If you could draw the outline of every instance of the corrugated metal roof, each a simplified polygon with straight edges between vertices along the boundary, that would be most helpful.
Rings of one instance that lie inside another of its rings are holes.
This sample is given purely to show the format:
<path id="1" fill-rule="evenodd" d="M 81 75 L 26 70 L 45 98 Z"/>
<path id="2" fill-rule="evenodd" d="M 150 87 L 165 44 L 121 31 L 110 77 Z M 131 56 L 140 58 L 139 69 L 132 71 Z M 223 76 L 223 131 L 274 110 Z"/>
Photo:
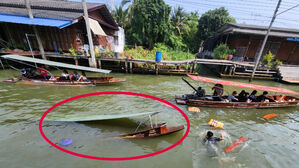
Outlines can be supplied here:
<path id="1" fill-rule="evenodd" d="M 217 31 L 216 35 L 222 34 L 233 33 L 251 34 L 262 35 L 266 35 L 266 34 L 268 27 L 264 26 L 249 25 L 243 24 L 239 24 L 227 23 L 221 28 Z M 299 29 L 293 29 L 281 28 L 273 27 L 270 32 L 269 35 L 269 36 L 282 37 L 292 37 L 299 38 Z"/>
<path id="2" fill-rule="evenodd" d="M 60 67 L 64 68 L 80 70 L 92 72 L 105 73 L 109 73 L 112 71 L 110 70 L 106 70 L 102 69 L 92 68 L 88 67 L 80 66 L 69 64 L 58 62 L 51 61 L 47 60 L 33 58 L 24 56 L 16 55 L 3 55 L 2 58 L 13 60 L 24 61 L 34 63 L 43 64 L 56 67 Z"/>
<path id="3" fill-rule="evenodd" d="M 45 18 L 57 19 L 66 20 L 71 20 L 82 19 L 83 13 L 83 8 L 81 2 L 66 1 L 43 0 L 30 0 L 31 7 L 32 11 L 34 17 Z M 0 0 L 0 14 L 23 15 L 29 15 L 26 9 L 24 0 Z M 111 15 L 104 4 L 100 3 L 87 3 L 87 7 L 89 11 L 98 10 L 107 24 L 111 25 L 110 29 L 111 27 L 117 31 L 118 27 Z M 102 24 L 106 27 L 108 25 Z"/>
<path id="4" fill-rule="evenodd" d="M 28 18 L 30 17 L 24 16 L 18 16 L 14 15 L 0 14 L 0 22 L 16 23 L 21 24 L 35 25 L 42 26 L 46 26 L 62 28 L 68 26 L 72 24 L 72 21 L 68 20 L 48 19 L 50 18 L 38 18 L 36 17 L 32 19 Z"/>

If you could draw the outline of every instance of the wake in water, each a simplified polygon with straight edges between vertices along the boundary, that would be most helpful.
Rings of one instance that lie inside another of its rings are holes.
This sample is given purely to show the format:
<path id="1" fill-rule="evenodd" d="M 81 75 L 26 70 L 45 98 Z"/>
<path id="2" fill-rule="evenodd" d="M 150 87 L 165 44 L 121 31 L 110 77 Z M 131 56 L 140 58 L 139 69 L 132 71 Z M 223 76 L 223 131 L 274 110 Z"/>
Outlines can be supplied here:
<path id="1" fill-rule="evenodd" d="M 206 164 L 218 166 L 222 167 L 233 162 L 235 162 L 236 157 L 230 155 L 224 152 L 224 149 L 231 144 L 232 144 L 231 136 L 225 131 L 221 130 L 212 130 L 213 134 L 214 132 L 214 137 L 218 137 L 222 134 L 224 138 L 223 140 L 216 143 L 212 143 L 204 140 L 206 138 L 207 132 L 210 130 L 205 130 L 198 133 L 199 136 L 195 138 L 196 143 L 195 141 L 196 146 L 195 149 L 192 153 L 193 157 L 193 168 L 202 167 L 203 161 L 204 159 L 204 162 L 209 162 Z M 244 145 L 240 151 L 241 151 L 249 145 Z"/>

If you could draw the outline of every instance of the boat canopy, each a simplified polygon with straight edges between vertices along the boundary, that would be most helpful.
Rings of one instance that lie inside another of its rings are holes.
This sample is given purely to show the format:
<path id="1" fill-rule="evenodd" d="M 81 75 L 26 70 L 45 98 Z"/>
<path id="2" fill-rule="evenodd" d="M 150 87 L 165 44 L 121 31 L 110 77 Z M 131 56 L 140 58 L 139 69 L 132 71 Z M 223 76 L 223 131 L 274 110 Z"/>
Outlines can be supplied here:
<path id="1" fill-rule="evenodd" d="M 250 84 L 238 82 L 228 81 L 216 79 L 203 77 L 200 76 L 188 75 L 191 79 L 198 81 L 207 82 L 216 84 L 220 84 L 225 85 L 239 87 L 252 89 L 257 90 L 269 91 L 273 92 L 277 92 L 290 94 L 294 94 L 299 95 L 299 93 L 288 89 L 272 87 L 259 85 Z"/>
<path id="2" fill-rule="evenodd" d="M 158 112 L 146 112 L 144 113 L 128 114 L 124 114 L 106 115 L 97 115 L 81 116 L 75 117 L 61 118 L 53 119 L 55 118 L 44 119 L 47 121 L 54 121 L 71 122 L 85 122 L 90 121 L 107 120 L 117 119 L 128 118 L 142 116 L 150 116 L 160 113 Z"/>
<path id="3" fill-rule="evenodd" d="M 40 59 L 33 58 L 24 56 L 16 55 L 3 55 L 2 58 L 8 59 L 13 61 L 15 60 L 20 61 L 24 61 L 34 63 L 42 64 L 52 66 L 65 68 L 72 69 L 80 70 L 84 71 L 95 72 L 102 73 L 106 73 L 106 74 L 111 72 L 111 70 L 108 70 L 93 68 L 81 66 L 78 66 L 70 64 L 63 63 L 52 61 Z"/>

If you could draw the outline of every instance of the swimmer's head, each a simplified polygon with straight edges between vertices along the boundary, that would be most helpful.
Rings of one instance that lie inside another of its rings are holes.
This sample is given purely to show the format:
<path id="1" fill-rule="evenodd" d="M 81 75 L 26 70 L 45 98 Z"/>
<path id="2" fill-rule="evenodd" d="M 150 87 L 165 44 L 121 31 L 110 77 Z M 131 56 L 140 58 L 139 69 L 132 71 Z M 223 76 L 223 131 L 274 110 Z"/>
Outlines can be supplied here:
<path id="1" fill-rule="evenodd" d="M 207 138 L 211 138 L 213 135 L 214 134 L 210 131 L 208 131 L 207 134 Z"/>

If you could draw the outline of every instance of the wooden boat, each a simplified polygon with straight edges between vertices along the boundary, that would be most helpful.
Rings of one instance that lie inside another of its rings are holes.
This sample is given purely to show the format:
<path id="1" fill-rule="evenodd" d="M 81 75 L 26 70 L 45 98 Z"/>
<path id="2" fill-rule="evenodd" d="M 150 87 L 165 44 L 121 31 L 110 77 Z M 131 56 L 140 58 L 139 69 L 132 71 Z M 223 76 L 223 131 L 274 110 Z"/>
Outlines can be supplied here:
<path id="1" fill-rule="evenodd" d="M 177 104 L 192 106 L 208 107 L 223 108 L 268 108 L 287 107 L 295 106 L 299 105 L 299 99 L 295 97 L 291 96 L 286 96 L 283 101 L 273 102 L 231 102 L 215 100 L 214 101 L 213 96 L 207 96 L 203 98 L 198 98 L 194 95 L 183 95 L 185 96 L 175 98 Z M 228 96 L 224 96 L 222 98 L 224 99 Z"/>
<path id="2" fill-rule="evenodd" d="M 150 126 L 149 126 L 145 129 L 141 131 L 138 131 L 139 127 L 145 122 L 140 122 L 136 129 L 133 133 L 126 134 L 118 136 L 114 138 L 136 139 L 162 136 L 177 132 L 184 129 L 184 125 L 174 126 L 176 127 L 170 127 L 168 128 L 166 123 L 157 124 L 159 123 L 152 124 L 152 116 L 153 116 L 159 113 L 160 112 L 143 112 L 145 113 L 127 114 L 122 114 L 102 115 L 84 116 L 76 117 L 60 118 L 46 119 L 46 121 L 67 122 L 85 122 L 96 121 L 109 120 L 127 118 L 137 117 L 144 116 L 148 116 L 150 121 Z"/>
<path id="3" fill-rule="evenodd" d="M 93 86 L 103 84 L 107 84 L 119 82 L 122 82 L 126 80 L 125 78 L 102 77 L 89 77 L 87 78 L 91 81 L 79 81 L 63 80 L 59 80 L 59 77 L 54 77 L 48 70 L 48 72 L 52 76 L 47 78 L 50 80 L 45 80 L 41 77 L 40 76 L 29 77 L 25 75 L 18 77 L 11 78 L 3 81 L 6 82 L 19 84 L 38 85 L 46 85 L 67 86 Z M 31 64 L 24 63 L 21 61 L 37 64 L 47 65 L 55 67 L 60 67 L 68 69 L 72 69 L 84 71 L 94 72 L 99 73 L 103 73 L 107 74 L 111 72 L 112 71 L 108 70 L 93 68 L 81 66 L 77 66 L 75 65 L 57 62 L 46 60 L 39 59 L 16 55 L 4 55 L 0 57 L 2 58 L 18 62 L 18 63 L 22 63 L 28 66 Z M 10 67 L 12 68 L 19 71 L 18 69 L 11 66 Z M 32 66 L 36 68 L 38 66 Z"/>
<path id="4" fill-rule="evenodd" d="M 30 79 L 22 77 L 18 77 L 20 78 L 12 78 L 5 80 L 3 80 L 3 82 L 14 83 L 18 84 L 37 85 L 46 85 L 65 86 L 93 86 L 105 84 L 115 83 L 127 81 L 126 80 L 125 78 L 102 77 L 89 77 L 87 78 L 91 81 L 77 81 L 65 80 L 61 81 L 57 80 L 53 80 L 35 79 Z M 60 78 L 58 77 L 54 77 L 54 79 L 56 78 Z"/>
<path id="5" fill-rule="evenodd" d="M 140 131 L 128 134 L 123 135 L 119 136 L 122 138 L 129 139 L 135 139 L 148 138 L 162 136 L 167 135 L 172 133 L 177 132 L 184 129 L 184 125 L 177 126 L 175 127 L 169 127 L 168 129 L 166 123 L 161 123 L 163 124 L 158 124 L 152 128 L 147 129 Z"/>
<path id="6" fill-rule="evenodd" d="M 295 106 L 299 105 L 299 98 L 291 96 L 287 96 L 277 95 L 272 96 L 276 102 L 267 102 L 269 101 L 261 102 L 230 102 L 226 100 L 227 96 L 209 96 L 205 95 L 204 97 L 200 97 L 195 94 L 186 94 L 182 96 L 176 96 L 175 100 L 177 104 L 192 106 L 210 107 L 223 108 L 267 108 L 288 107 Z M 258 85 L 249 84 L 237 82 L 227 81 L 209 78 L 202 77 L 198 76 L 188 75 L 192 79 L 198 81 L 208 82 L 212 83 L 238 87 L 254 89 L 259 90 L 285 93 L 292 94 L 299 94 L 299 93 L 291 90 L 280 88 L 271 87 Z M 188 81 L 182 78 L 196 93 L 197 91 Z"/>

